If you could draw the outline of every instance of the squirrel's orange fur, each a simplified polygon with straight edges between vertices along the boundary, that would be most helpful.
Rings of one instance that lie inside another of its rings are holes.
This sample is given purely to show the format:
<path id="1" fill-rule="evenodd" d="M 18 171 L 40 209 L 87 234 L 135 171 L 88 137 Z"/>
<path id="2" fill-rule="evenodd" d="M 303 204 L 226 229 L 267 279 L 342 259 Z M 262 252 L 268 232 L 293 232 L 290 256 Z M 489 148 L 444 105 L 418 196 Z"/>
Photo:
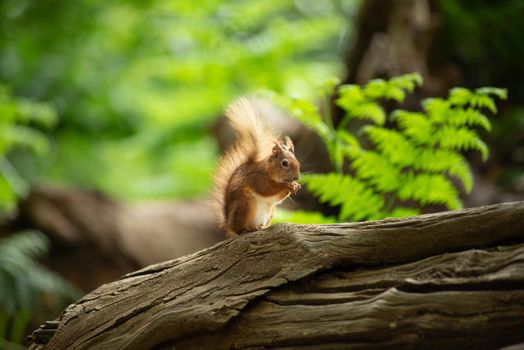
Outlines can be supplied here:
<path id="1" fill-rule="evenodd" d="M 226 152 L 219 162 L 214 180 L 215 184 L 214 200 L 219 216 L 221 225 L 226 231 L 231 236 L 264 228 L 268 226 L 273 214 L 274 207 L 290 195 L 298 190 L 300 186 L 297 181 L 300 173 L 300 165 L 294 154 L 294 146 L 288 137 L 284 137 L 284 142 L 280 142 L 273 132 L 264 125 L 257 115 L 251 104 L 245 99 L 238 99 L 226 108 L 226 116 L 237 135 L 236 143 Z"/>

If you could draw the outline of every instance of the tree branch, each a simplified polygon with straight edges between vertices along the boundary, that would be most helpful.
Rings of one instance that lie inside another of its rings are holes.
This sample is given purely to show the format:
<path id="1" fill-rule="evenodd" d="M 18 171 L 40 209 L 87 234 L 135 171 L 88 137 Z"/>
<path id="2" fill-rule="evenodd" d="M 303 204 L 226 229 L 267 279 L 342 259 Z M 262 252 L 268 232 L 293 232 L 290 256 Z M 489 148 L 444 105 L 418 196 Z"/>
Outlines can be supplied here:
<path id="1" fill-rule="evenodd" d="M 346 270 L 356 267 L 369 267 L 412 262 L 446 252 L 454 252 L 503 244 L 524 242 L 524 201 L 449 212 L 425 215 L 401 220 L 396 219 L 350 224 L 324 225 L 299 225 L 283 224 L 275 225 L 266 230 L 241 236 L 188 256 L 152 266 L 127 275 L 117 281 L 102 286 L 66 309 L 60 318 L 56 334 L 43 349 L 149 349 L 164 344 L 183 344 L 194 335 L 210 334 L 212 338 L 237 320 L 244 318 L 245 310 L 252 313 L 257 307 L 267 310 L 271 308 L 268 302 L 278 305 L 278 294 L 272 294 L 263 301 L 260 297 L 280 286 L 295 287 L 292 283 L 328 269 Z M 412 283 L 403 282 L 405 287 L 395 288 L 388 287 L 386 276 L 396 276 L 389 270 L 382 270 L 375 278 L 375 283 L 383 283 L 382 288 L 390 288 L 382 295 L 385 305 L 397 303 L 410 288 L 431 289 L 436 282 Z M 358 324 L 367 317 L 365 312 L 335 305 L 336 309 L 344 310 L 339 315 Z M 424 306 L 431 300 L 421 297 L 413 300 L 415 306 L 408 314 L 413 320 L 410 324 L 416 329 L 417 303 Z M 524 291 L 520 290 L 511 301 L 521 305 L 524 297 Z M 410 270 L 409 266 L 396 270 L 397 276 L 410 276 Z M 501 291 L 494 302 L 502 303 L 506 297 Z M 304 323 L 315 314 L 303 314 L 305 318 L 294 321 Z M 484 302 L 492 296 L 478 296 L 475 302 Z M 337 340 L 343 342 L 358 339 L 345 336 Z M 264 346 L 289 345 L 277 341 Z M 429 268 L 426 260 L 417 272 Z M 520 264 L 515 273 L 522 279 L 522 272 Z M 326 334 L 318 339 L 329 340 L 330 332 Z M 257 298 L 252 307 L 245 309 L 246 305 Z M 238 347 L 252 346 L 240 341 Z M 354 294 L 339 297 L 354 299 Z M 516 322 L 513 314 L 505 317 Z M 264 332 L 263 323 L 256 327 Z M 306 325 L 302 332 L 312 329 Z M 373 299 L 379 305 L 381 299 Z"/>

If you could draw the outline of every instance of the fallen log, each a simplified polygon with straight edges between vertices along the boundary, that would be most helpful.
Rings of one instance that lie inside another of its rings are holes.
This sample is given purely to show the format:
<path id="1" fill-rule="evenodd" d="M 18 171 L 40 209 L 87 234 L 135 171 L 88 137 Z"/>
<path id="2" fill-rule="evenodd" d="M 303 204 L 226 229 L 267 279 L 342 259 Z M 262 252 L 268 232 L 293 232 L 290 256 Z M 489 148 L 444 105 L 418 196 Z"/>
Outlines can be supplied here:
<path id="1" fill-rule="evenodd" d="M 12 232 L 27 229 L 36 229 L 44 233 L 51 241 L 51 251 L 43 263 L 70 281 L 76 286 L 87 292 L 103 284 L 116 279 L 124 274 L 154 263 L 186 255 L 215 244 L 224 239 L 225 235 L 218 229 L 214 213 L 206 200 L 162 201 L 148 201 L 136 203 L 125 203 L 95 191 L 47 185 L 32 188 L 30 193 L 20 204 L 16 220 L 4 224 L 5 231 Z"/>
<path id="2" fill-rule="evenodd" d="M 38 330 L 33 335 L 32 349 L 131 349 L 287 348 L 430 348 L 495 348 L 524 342 L 524 210 L 524 201 L 425 215 L 404 219 L 390 219 L 372 222 L 329 225 L 275 225 L 266 230 L 241 236 L 188 256 L 147 267 L 97 289 L 66 309 L 57 321 L 55 333 L 46 344 L 38 344 Z"/>

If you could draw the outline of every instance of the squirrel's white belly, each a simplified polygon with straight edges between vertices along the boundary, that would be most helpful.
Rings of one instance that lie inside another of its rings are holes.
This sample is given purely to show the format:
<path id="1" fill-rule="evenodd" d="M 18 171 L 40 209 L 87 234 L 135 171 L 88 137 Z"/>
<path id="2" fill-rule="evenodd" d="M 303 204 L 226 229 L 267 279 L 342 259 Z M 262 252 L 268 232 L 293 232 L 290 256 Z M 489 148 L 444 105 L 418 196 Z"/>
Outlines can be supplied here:
<path id="1" fill-rule="evenodd" d="M 256 212 L 253 221 L 253 226 L 265 226 L 269 224 L 274 206 L 280 203 L 281 199 L 279 195 L 268 197 L 264 197 L 257 194 L 253 193 L 253 195 L 256 201 Z"/>

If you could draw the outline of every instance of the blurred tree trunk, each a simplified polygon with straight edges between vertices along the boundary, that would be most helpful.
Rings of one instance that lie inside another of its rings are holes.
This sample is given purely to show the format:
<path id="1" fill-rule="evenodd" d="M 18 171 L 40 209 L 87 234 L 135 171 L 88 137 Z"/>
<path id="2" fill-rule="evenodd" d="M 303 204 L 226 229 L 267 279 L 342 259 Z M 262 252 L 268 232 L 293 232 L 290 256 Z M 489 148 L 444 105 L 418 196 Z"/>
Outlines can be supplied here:
<path id="1" fill-rule="evenodd" d="M 353 48 L 346 59 L 347 76 L 344 83 L 351 83 L 364 84 L 373 78 L 382 77 L 390 77 L 404 73 L 419 72 L 426 81 L 424 88 L 428 89 L 428 53 L 431 46 L 437 25 L 437 17 L 428 0 L 371 0 L 363 2 L 357 21 L 356 31 L 357 37 Z"/>
<path id="2" fill-rule="evenodd" d="M 110 198 L 98 192 L 92 191 L 52 186 L 34 187 L 28 197 L 20 204 L 17 218 L 3 229 L 13 232 L 22 229 L 37 229 L 45 233 L 51 240 L 51 251 L 43 263 L 87 292 L 102 284 L 116 279 L 124 274 L 150 264 L 179 257 L 203 249 L 220 241 L 226 237 L 218 229 L 213 211 L 205 201 L 156 201 L 127 204 Z"/>
<path id="3" fill-rule="evenodd" d="M 302 225 L 280 224 L 263 231 L 247 234 L 179 259 L 161 263 L 127 275 L 115 282 L 104 285 L 67 308 L 57 321 L 49 323 L 33 333 L 31 349 L 204 349 L 281 348 L 336 349 L 419 348 L 423 349 L 462 348 L 491 349 L 524 342 L 524 201 L 409 218 L 350 224 L 324 225 Z"/>

